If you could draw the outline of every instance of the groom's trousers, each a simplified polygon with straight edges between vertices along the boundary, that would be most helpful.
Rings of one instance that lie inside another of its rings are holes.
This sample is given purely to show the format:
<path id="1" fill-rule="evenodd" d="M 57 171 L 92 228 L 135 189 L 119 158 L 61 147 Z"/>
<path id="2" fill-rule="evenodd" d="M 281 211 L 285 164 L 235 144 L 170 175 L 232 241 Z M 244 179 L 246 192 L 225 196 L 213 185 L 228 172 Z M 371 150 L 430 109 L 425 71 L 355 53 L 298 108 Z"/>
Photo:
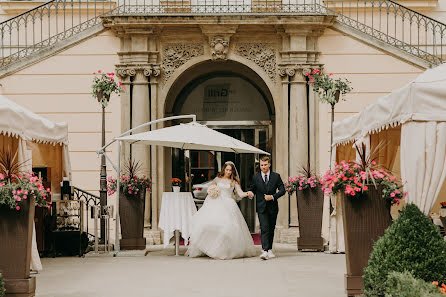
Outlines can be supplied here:
<path id="1" fill-rule="evenodd" d="M 271 249 L 273 244 L 274 238 L 274 234 L 278 211 L 267 207 L 268 208 L 265 208 L 264 212 L 258 213 L 259 223 L 260 223 L 261 235 L 262 250 L 267 251 Z"/>

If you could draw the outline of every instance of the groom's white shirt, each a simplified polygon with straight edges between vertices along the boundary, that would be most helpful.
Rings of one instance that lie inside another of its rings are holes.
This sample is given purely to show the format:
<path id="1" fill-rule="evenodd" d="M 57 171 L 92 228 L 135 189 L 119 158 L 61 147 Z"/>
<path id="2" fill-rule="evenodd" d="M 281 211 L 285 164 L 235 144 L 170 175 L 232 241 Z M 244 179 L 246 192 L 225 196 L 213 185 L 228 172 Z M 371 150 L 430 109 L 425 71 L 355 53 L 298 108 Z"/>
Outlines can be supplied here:
<path id="1" fill-rule="evenodd" d="M 270 170 L 266 173 L 261 172 L 262 176 L 262 180 L 265 181 L 265 175 L 269 176 L 268 177 L 268 182 L 270 179 Z"/>

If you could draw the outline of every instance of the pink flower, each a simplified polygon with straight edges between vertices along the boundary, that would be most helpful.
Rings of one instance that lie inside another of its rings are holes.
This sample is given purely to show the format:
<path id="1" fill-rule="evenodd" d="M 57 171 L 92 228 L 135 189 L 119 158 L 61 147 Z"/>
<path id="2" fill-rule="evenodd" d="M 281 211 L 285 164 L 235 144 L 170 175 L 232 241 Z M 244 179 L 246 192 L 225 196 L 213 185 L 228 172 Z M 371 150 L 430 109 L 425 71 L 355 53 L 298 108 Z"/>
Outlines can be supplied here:
<path id="1" fill-rule="evenodd" d="M 327 74 L 330 76 L 331 76 L 334 74 L 332 73 Z"/>
<path id="2" fill-rule="evenodd" d="M 320 70 L 316 69 L 314 69 L 311 74 L 315 74 L 320 73 Z"/>
<path id="3" fill-rule="evenodd" d="M 99 73 L 101 73 L 101 70 L 96 71 Z"/>
<path id="4" fill-rule="evenodd" d="M 395 197 L 395 193 L 393 191 L 390 195 L 391 197 Z"/>
<path id="5" fill-rule="evenodd" d="M 17 211 L 20 210 L 20 206 L 17 205 L 16 208 Z"/>

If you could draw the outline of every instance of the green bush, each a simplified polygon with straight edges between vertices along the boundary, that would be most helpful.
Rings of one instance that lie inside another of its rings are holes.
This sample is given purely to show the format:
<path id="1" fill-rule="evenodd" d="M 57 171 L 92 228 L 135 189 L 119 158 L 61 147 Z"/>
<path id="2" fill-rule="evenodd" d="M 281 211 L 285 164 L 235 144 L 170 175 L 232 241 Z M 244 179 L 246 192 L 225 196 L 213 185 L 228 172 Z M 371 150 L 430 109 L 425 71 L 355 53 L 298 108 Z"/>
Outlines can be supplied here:
<path id="1" fill-rule="evenodd" d="M 4 283 L 3 277 L 1 273 L 0 274 L 0 297 L 4 297 L 5 294 Z"/>
<path id="2" fill-rule="evenodd" d="M 374 248 L 369 258 L 368 265 L 364 271 L 364 295 L 368 297 L 383 297 L 385 293 L 386 283 L 389 273 L 393 271 L 400 272 L 408 271 L 416 278 L 428 282 L 437 281 L 442 283 L 446 283 L 446 243 L 440 234 L 439 228 L 413 204 L 408 204 L 403 210 L 397 220 L 386 230 L 384 235 L 374 244 Z"/>
<path id="3" fill-rule="evenodd" d="M 414 278 L 412 274 L 406 271 L 402 273 L 393 271 L 389 273 L 386 283 L 385 297 L 445 297 L 440 291 L 437 286 L 419 279 Z"/>

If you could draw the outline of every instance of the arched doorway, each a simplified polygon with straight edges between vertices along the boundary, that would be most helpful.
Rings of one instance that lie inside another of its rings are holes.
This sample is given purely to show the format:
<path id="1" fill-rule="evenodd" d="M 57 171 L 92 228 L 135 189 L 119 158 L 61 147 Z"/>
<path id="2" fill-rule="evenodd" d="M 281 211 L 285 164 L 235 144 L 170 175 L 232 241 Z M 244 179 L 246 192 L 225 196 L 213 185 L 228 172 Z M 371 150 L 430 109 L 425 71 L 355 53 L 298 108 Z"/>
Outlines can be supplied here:
<path id="1" fill-rule="evenodd" d="M 208 68 L 201 64 L 193 76 L 186 83 L 183 79 L 183 86 L 177 89 L 175 100 L 171 108 L 171 114 L 175 115 L 186 114 L 196 114 L 198 121 L 212 128 L 271 153 L 273 149 L 273 116 L 272 97 L 269 91 L 256 74 L 251 70 L 247 71 L 247 67 L 238 63 L 228 62 L 223 64 L 209 63 L 215 69 L 207 69 L 213 71 L 198 71 Z M 258 168 L 259 156 L 250 154 L 239 154 L 219 152 L 197 151 L 184 152 L 179 150 L 173 150 L 172 159 L 172 175 L 185 178 L 190 171 L 192 179 L 192 189 L 194 196 L 198 204 L 205 198 L 207 186 L 220 170 L 226 161 L 233 161 L 236 165 L 240 175 L 242 189 L 246 190 L 251 182 L 251 178 Z M 255 232 L 259 230 L 255 211 L 255 200 L 244 199 L 238 204 L 251 231 Z"/>

